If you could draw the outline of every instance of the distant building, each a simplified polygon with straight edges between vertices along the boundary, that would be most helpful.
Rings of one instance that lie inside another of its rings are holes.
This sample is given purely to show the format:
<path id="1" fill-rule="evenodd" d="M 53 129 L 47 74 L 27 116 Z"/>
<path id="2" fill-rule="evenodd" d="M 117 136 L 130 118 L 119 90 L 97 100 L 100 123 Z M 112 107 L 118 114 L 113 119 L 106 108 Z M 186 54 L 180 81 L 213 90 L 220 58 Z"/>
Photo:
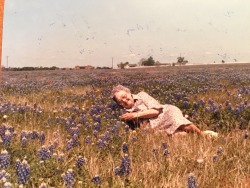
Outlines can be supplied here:
<path id="1" fill-rule="evenodd" d="M 137 67 L 137 64 L 126 64 L 124 68 L 132 68 Z"/>
<path id="2" fill-rule="evenodd" d="M 87 70 L 91 70 L 95 68 L 94 67 L 90 65 L 86 65 L 88 66 L 75 66 L 75 69 L 78 70 L 83 69 Z"/>

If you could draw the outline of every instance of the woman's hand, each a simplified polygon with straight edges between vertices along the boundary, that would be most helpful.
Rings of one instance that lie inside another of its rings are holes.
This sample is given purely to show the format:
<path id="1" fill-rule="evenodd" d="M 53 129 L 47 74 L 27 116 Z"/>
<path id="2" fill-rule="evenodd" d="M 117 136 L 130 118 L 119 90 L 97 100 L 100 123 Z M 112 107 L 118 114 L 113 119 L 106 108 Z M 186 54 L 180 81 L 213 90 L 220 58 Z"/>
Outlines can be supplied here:
<path id="1" fill-rule="evenodd" d="M 126 113 L 120 116 L 121 119 L 126 120 L 134 120 L 138 118 L 142 118 L 146 119 L 144 118 L 148 119 L 157 117 L 161 112 L 163 110 L 159 109 L 150 109 L 148 110 L 137 112 Z"/>
<path id="2" fill-rule="evenodd" d="M 134 112 L 130 113 L 126 113 L 120 116 L 119 117 L 124 120 L 133 120 L 137 118 L 138 118 L 138 113 L 137 112 Z"/>

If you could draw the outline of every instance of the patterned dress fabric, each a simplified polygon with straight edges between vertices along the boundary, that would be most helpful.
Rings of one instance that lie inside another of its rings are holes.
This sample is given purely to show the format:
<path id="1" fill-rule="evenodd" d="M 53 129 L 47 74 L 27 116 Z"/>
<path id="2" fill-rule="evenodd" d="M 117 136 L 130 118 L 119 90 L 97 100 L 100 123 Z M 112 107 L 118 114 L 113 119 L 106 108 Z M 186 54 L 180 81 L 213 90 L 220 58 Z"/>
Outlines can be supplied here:
<path id="1" fill-rule="evenodd" d="M 163 130 L 167 132 L 167 134 L 172 134 L 182 125 L 187 125 L 193 123 L 187 119 L 183 116 L 182 112 L 178 107 L 171 105 L 168 104 L 164 105 L 161 104 L 155 99 L 146 93 L 145 92 L 141 92 L 136 95 L 132 95 L 135 102 L 134 106 L 130 109 L 125 109 L 129 112 L 137 112 L 144 111 L 150 109 L 157 109 L 161 111 L 161 112 L 158 116 L 154 118 L 150 118 L 149 121 L 150 127 L 154 129 Z"/>

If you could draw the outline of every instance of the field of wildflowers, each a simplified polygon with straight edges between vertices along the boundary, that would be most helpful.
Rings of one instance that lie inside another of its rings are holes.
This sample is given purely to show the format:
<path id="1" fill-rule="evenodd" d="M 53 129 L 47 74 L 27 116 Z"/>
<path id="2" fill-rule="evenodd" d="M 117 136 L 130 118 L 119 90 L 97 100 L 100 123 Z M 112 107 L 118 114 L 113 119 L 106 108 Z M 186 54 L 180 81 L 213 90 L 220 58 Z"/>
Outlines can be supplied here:
<path id="1" fill-rule="evenodd" d="M 145 188 L 159 187 L 168 188 L 196 187 L 209 188 L 223 187 L 230 188 L 250 188 L 250 140 L 248 135 L 250 126 L 250 65 L 224 65 L 182 66 L 158 68 L 120 70 L 89 70 L 14 72 L 10 71 L 3 72 L 0 95 L 0 187 L 8 188 L 13 187 L 32 187 L 36 188 L 59 187 L 110 187 L 118 188 L 122 187 Z M 110 99 L 110 92 L 116 84 L 122 84 L 129 87 L 134 94 L 143 90 L 164 104 L 173 104 L 179 107 L 187 117 L 203 130 L 212 130 L 219 133 L 219 138 L 202 138 L 192 134 L 182 137 L 169 137 L 163 133 L 155 133 L 147 129 L 130 130 L 126 124 L 120 121 L 118 117 L 123 111 Z"/>

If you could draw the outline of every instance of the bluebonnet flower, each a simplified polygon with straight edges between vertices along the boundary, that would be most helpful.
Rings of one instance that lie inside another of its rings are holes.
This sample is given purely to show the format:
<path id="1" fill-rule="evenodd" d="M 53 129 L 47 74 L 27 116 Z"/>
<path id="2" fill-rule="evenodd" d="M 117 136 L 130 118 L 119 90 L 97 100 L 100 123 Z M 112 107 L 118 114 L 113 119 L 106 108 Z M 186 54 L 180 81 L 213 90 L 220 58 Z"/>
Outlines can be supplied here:
<path id="1" fill-rule="evenodd" d="M 166 143 L 162 143 L 162 147 L 164 149 L 162 150 L 167 149 L 167 144 Z"/>
<path id="2" fill-rule="evenodd" d="M 62 153 L 58 155 L 57 156 L 57 160 L 60 162 L 64 161 L 64 159 L 65 155 Z"/>
<path id="3" fill-rule="evenodd" d="M 83 165 L 84 164 L 87 162 L 87 159 L 82 156 L 78 156 L 77 160 L 76 161 L 76 166 L 79 168 L 81 168 Z"/>
<path id="4" fill-rule="evenodd" d="M 210 112 L 211 111 L 210 107 L 206 107 L 205 110 L 206 112 Z"/>
<path id="5" fill-rule="evenodd" d="M 56 119 L 55 119 L 57 124 L 60 123 L 60 119 L 61 121 L 60 117 L 56 117 Z"/>
<path id="6" fill-rule="evenodd" d="M 7 168 L 10 162 L 10 156 L 7 151 L 8 150 L 3 150 L 2 152 L 1 150 L 0 159 L 0 167 L 3 168 Z"/>
<path id="7" fill-rule="evenodd" d="M 99 139 L 96 144 L 97 147 L 99 148 L 103 148 L 107 146 L 107 142 L 101 139 Z"/>
<path id="8" fill-rule="evenodd" d="M 72 146 L 74 147 L 78 146 L 79 142 L 78 135 L 74 134 L 72 137 Z"/>
<path id="9" fill-rule="evenodd" d="M 129 175 L 131 170 L 130 167 L 130 160 L 127 154 L 125 154 L 122 159 L 121 165 L 117 167 L 116 167 L 114 171 L 115 171 L 115 175 L 122 176 L 126 175 L 127 176 Z"/>
<path id="10" fill-rule="evenodd" d="M 52 154 L 53 154 L 55 149 L 56 149 L 59 144 L 59 142 L 57 138 L 56 140 L 54 140 L 52 144 L 50 141 L 50 146 L 49 144 L 48 149 L 51 153 Z"/>
<path id="11" fill-rule="evenodd" d="M 12 136 L 11 132 L 8 130 L 6 130 L 4 137 L 2 139 L 4 146 L 9 146 L 11 142 Z"/>
<path id="12" fill-rule="evenodd" d="M 16 169 L 17 176 L 18 180 L 18 184 L 25 184 L 27 181 L 30 175 L 30 167 L 27 162 L 26 160 L 23 160 L 21 163 L 20 160 L 17 160 L 15 165 Z"/>
<path id="13" fill-rule="evenodd" d="M 70 139 L 66 141 L 66 150 L 68 151 L 73 148 L 73 143 L 72 139 Z"/>
<path id="14" fill-rule="evenodd" d="M 47 150 L 46 146 L 42 146 L 40 150 L 38 150 L 38 156 L 39 156 L 41 160 L 45 160 L 51 158 L 53 153 L 48 149 Z"/>
<path id="15" fill-rule="evenodd" d="M 129 130 L 129 126 L 127 125 L 125 125 L 125 132 L 128 132 Z"/>
<path id="16" fill-rule="evenodd" d="M 101 123 L 101 116 L 99 115 L 94 115 L 93 118 L 94 121 L 100 123 Z"/>
<path id="17" fill-rule="evenodd" d="M 128 145 L 124 142 L 122 145 L 123 154 L 124 153 L 128 153 Z"/>
<path id="18" fill-rule="evenodd" d="M 197 102 L 193 102 L 193 107 L 194 109 L 198 109 L 199 108 L 199 104 Z"/>
<path id="19" fill-rule="evenodd" d="M 195 178 L 194 174 L 190 173 L 188 177 L 188 188 L 197 188 L 197 187 L 196 176 Z"/>
<path id="20" fill-rule="evenodd" d="M 198 102 L 199 105 L 204 106 L 205 106 L 206 103 L 204 102 L 206 101 L 200 100 Z"/>
<path id="21" fill-rule="evenodd" d="M 137 139 L 134 135 L 132 138 L 132 142 L 136 142 Z"/>
<path id="22" fill-rule="evenodd" d="M 249 134 L 247 130 L 246 130 L 244 134 L 244 139 L 248 139 L 249 138 Z"/>
<path id="23" fill-rule="evenodd" d="M 45 134 L 42 130 L 42 132 L 40 132 L 39 139 L 41 144 L 44 144 L 45 140 Z"/>
<path id="24" fill-rule="evenodd" d="M 156 157 L 158 154 L 158 149 L 157 148 L 153 148 L 153 150 L 152 151 L 154 156 Z"/>
<path id="25" fill-rule="evenodd" d="M 80 131 L 79 127 L 72 127 L 71 126 L 70 131 L 71 136 L 76 135 L 74 134 L 79 135 Z"/>
<path id="26" fill-rule="evenodd" d="M 98 135 L 98 131 L 94 130 L 93 133 L 93 134 L 96 138 Z"/>
<path id="27" fill-rule="evenodd" d="M 226 108 L 231 111 L 232 110 L 232 106 L 230 102 L 229 101 L 226 105 Z"/>
<path id="28" fill-rule="evenodd" d="M 96 175 L 92 178 L 92 182 L 93 182 L 98 185 L 102 184 L 101 183 L 101 179 L 100 176 Z"/>
<path id="29" fill-rule="evenodd" d="M 38 132 L 34 130 L 35 131 L 33 131 L 30 133 L 31 137 L 31 139 L 39 139 L 39 132 Z"/>
<path id="30" fill-rule="evenodd" d="M 187 109 L 191 106 L 190 105 L 188 101 L 184 101 L 183 104 L 183 108 L 185 109 Z"/>
<path id="31" fill-rule="evenodd" d="M 91 137 L 89 136 L 88 135 L 85 139 L 85 143 L 87 144 L 91 143 Z"/>
<path id="32" fill-rule="evenodd" d="M 74 184 L 74 180 L 75 182 L 74 177 L 74 173 L 72 169 L 68 169 L 66 173 L 62 174 L 63 179 L 64 179 L 65 184 L 67 188 L 73 188 Z"/>
<path id="33" fill-rule="evenodd" d="M 170 153 L 168 150 L 169 149 L 164 149 L 163 154 L 163 156 L 167 157 Z"/>
<path id="34" fill-rule="evenodd" d="M 95 122 L 92 128 L 94 128 L 92 129 L 99 132 L 101 129 L 101 124 L 99 122 Z"/>
<path id="35" fill-rule="evenodd" d="M 219 158 L 218 159 L 218 155 L 213 155 L 213 162 L 217 162 Z"/>

